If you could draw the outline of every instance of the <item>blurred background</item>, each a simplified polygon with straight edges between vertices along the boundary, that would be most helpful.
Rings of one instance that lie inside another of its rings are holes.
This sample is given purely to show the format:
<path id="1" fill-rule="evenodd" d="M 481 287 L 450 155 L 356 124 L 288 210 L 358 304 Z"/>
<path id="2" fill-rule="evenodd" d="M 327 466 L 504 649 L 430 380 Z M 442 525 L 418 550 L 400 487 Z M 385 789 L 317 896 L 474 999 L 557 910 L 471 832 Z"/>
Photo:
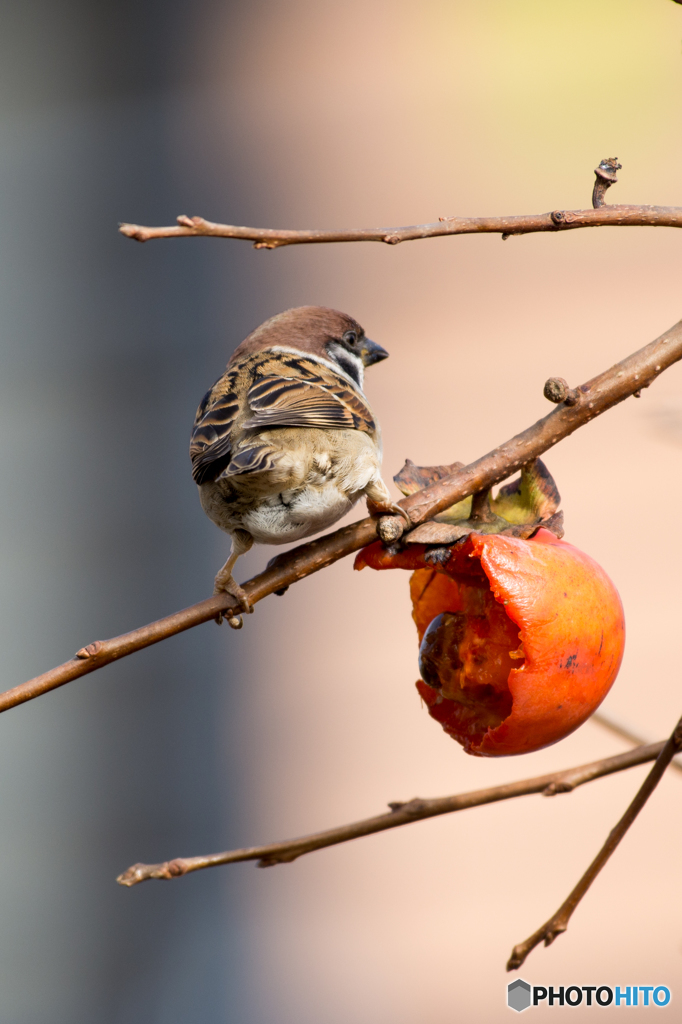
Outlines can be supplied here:
<path id="1" fill-rule="evenodd" d="M 186 239 L 135 244 L 115 232 L 119 221 L 166 225 L 181 213 L 261 227 L 342 227 L 420 223 L 446 215 L 516 214 L 589 206 L 595 165 L 615 154 L 624 166 L 609 202 L 681 205 L 682 8 L 666 0 L 608 0 L 549 5 L 541 0 L 277 0 L 6 0 L 0 7 L 0 396 L 2 689 L 66 660 L 83 644 L 134 628 L 207 596 L 229 545 L 199 508 L 186 451 L 194 409 L 240 339 L 272 313 L 305 303 L 331 305 L 355 316 L 392 357 L 368 373 L 367 392 L 384 429 L 386 479 L 409 457 L 422 464 L 472 460 L 548 412 L 541 385 L 552 374 L 578 384 L 652 339 L 680 319 L 680 236 L 670 229 L 605 229 L 518 238 L 462 237 L 385 246 L 365 244 L 258 251 L 236 240 Z M 468 758 L 420 708 L 407 573 L 355 574 L 349 559 L 260 605 L 239 634 L 206 624 L 0 717 L 0 1023 L 5 1024 L 348 1024 L 437 1024 L 507 1020 L 505 959 L 555 910 L 584 870 L 646 773 L 644 766 L 551 800 L 527 798 L 410 826 L 263 871 L 243 863 L 126 891 L 113 880 L 128 865 L 288 838 L 381 812 L 388 801 L 465 791 L 567 767 L 626 749 L 628 745 L 592 722 L 554 748 L 515 760 Z M 625 662 L 604 709 L 649 741 L 664 737 L 680 715 L 679 640 L 682 366 L 566 441 L 546 457 L 563 496 L 568 538 L 604 565 L 622 594 L 629 631 Z M 532 984 L 668 985 L 682 999 L 681 777 L 670 772 L 558 942 L 533 953 L 519 974 Z M 260 548 L 238 563 L 241 580 L 260 570 L 274 551 Z M 674 1019 L 674 1004 L 637 1012 Z"/>

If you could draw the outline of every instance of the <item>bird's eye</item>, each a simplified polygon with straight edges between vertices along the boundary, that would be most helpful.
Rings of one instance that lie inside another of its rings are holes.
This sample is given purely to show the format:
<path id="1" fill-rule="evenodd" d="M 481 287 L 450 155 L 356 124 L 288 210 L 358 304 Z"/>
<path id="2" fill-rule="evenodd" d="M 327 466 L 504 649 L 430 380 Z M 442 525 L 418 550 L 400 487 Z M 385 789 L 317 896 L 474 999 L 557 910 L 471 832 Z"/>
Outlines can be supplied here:
<path id="1" fill-rule="evenodd" d="M 357 333 L 353 331 L 349 331 L 344 334 L 343 339 L 347 344 L 354 345 L 357 341 Z"/>

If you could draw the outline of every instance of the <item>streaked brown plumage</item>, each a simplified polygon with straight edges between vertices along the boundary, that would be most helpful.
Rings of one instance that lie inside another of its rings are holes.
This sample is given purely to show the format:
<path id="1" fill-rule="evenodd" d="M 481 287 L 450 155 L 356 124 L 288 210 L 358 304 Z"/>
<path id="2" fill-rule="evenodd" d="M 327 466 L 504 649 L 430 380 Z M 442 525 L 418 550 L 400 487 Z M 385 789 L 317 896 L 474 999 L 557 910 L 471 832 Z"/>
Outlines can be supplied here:
<path id="1" fill-rule="evenodd" d="M 244 610 L 250 610 L 245 594 L 231 576 L 236 559 L 255 542 L 277 544 L 301 539 L 331 526 L 365 495 L 373 512 L 403 512 L 391 499 L 380 473 L 381 451 L 380 431 L 362 390 L 364 368 L 388 356 L 386 351 L 365 337 L 363 329 L 351 317 L 331 309 L 309 306 L 285 311 L 262 324 L 236 348 L 223 375 L 207 393 L 197 411 L 190 446 L 193 476 L 199 487 L 201 503 L 208 516 L 232 537 L 232 553 L 215 579 L 215 593 L 225 591 L 238 598 Z M 237 627 L 242 621 L 234 617 L 228 621 Z"/>

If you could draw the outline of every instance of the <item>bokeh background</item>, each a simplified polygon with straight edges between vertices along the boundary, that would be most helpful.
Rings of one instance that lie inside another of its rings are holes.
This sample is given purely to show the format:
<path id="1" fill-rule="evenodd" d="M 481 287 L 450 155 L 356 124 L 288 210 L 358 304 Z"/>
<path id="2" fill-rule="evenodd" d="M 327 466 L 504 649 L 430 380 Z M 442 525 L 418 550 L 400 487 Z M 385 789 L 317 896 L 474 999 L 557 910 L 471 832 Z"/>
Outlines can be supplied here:
<path id="1" fill-rule="evenodd" d="M 0 504 L 2 687 L 7 688 L 70 657 L 84 643 L 120 633 L 205 597 L 229 543 L 201 513 L 188 469 L 187 437 L 196 404 L 245 333 L 282 308 L 313 302 L 347 310 L 392 354 L 368 375 L 367 391 L 384 428 L 387 478 L 409 457 L 422 464 L 474 459 L 548 411 L 541 384 L 556 373 L 577 384 L 663 332 L 681 316 L 679 235 L 670 229 L 604 229 L 509 239 L 491 236 L 261 251 L 235 241 L 191 239 L 135 244 L 116 234 L 118 220 L 161 225 L 183 212 L 235 223 L 285 227 L 399 225 L 455 214 L 521 213 L 588 206 L 597 161 L 617 154 L 624 166 L 609 202 L 681 204 L 682 8 L 666 0 L 575 0 L 570 5 L 529 0 L 192 0 L 6 0 L 0 7 Z M 469 758 L 429 720 L 414 691 L 417 653 L 404 574 L 354 574 L 348 559 L 259 606 L 240 634 L 206 624 L 0 717 L 0 1023 L 61 1024 L 415 1024 L 507 1021 L 505 961 L 511 949 L 554 911 L 590 861 L 647 771 L 639 768 L 553 800 L 527 798 L 411 826 L 263 871 L 245 863 L 126 891 L 113 880 L 127 865 L 287 838 L 380 812 L 390 800 L 466 791 L 603 757 L 628 745 L 592 722 L 550 750 L 501 762 Z M 646 391 L 563 442 L 546 457 L 563 494 L 568 538 L 603 563 L 622 593 L 629 630 L 625 663 L 605 709 L 648 741 L 664 737 L 680 714 L 682 368 L 677 366 Z M 520 973 L 531 984 L 668 984 L 672 1006 L 630 1012 L 673 1020 L 682 991 L 681 777 L 670 772 L 559 941 L 533 953 Z M 273 551 L 256 548 L 239 566 L 242 579 L 261 569 Z"/>

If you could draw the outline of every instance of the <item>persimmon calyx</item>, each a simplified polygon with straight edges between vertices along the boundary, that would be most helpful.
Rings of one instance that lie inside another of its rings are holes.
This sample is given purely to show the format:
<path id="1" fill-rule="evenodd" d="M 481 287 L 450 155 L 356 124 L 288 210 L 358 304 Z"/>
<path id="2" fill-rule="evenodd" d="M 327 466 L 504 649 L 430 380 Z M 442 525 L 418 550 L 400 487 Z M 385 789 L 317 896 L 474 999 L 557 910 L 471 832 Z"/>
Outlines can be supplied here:
<path id="1" fill-rule="evenodd" d="M 484 534 L 501 534 L 528 539 L 542 526 L 559 538 L 563 538 L 563 512 L 559 512 L 560 496 L 551 474 L 539 458 L 522 468 L 520 476 L 500 488 L 495 497 L 490 490 L 479 493 L 453 505 L 428 522 L 420 525 L 405 535 L 402 542 L 406 544 L 453 544 L 473 532 Z M 409 458 L 394 480 L 399 489 L 407 496 L 449 475 L 462 466 L 460 462 L 447 466 L 418 467 Z"/>

